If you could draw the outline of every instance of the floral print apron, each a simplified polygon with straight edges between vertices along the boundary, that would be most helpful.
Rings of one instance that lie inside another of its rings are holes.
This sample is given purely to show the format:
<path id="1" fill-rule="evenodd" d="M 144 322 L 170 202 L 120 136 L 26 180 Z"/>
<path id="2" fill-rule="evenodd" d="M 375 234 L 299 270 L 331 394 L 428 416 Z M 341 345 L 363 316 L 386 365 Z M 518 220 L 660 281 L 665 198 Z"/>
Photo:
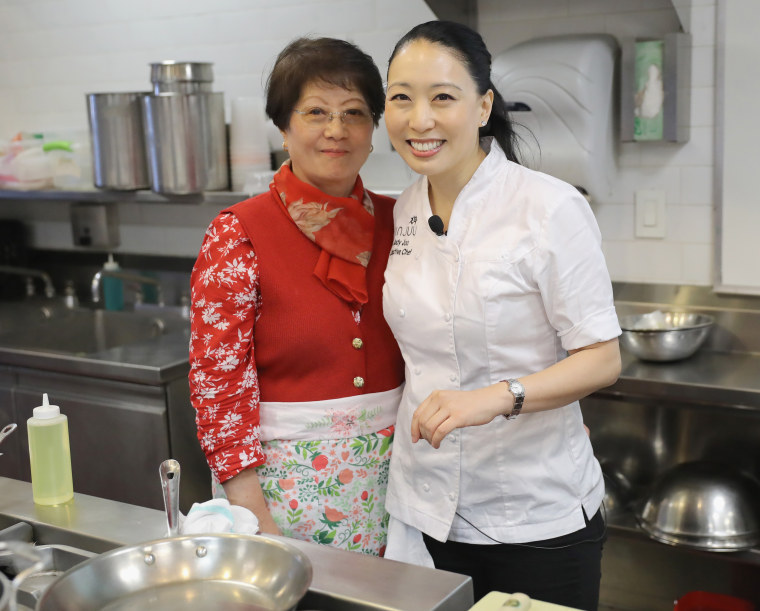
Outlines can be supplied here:
<path id="1" fill-rule="evenodd" d="M 267 462 L 256 469 L 270 512 L 284 536 L 335 546 L 341 549 L 382 556 L 385 551 L 388 517 L 384 507 L 396 412 L 401 393 L 400 388 L 389 391 L 334 400 L 298 403 L 261 402 L 261 443 Z M 222 486 L 216 485 L 215 497 Z"/>

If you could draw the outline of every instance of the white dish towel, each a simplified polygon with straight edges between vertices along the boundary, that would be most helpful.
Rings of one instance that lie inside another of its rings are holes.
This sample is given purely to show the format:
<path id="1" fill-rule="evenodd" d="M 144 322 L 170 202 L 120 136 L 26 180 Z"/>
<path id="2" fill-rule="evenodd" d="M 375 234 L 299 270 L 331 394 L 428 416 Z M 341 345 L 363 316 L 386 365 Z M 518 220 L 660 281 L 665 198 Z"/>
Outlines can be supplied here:
<path id="1" fill-rule="evenodd" d="M 251 535 L 259 533 L 258 519 L 251 511 L 241 506 L 231 505 L 227 499 L 213 499 L 202 503 L 194 503 L 186 516 L 180 516 L 180 534 L 230 533 Z"/>

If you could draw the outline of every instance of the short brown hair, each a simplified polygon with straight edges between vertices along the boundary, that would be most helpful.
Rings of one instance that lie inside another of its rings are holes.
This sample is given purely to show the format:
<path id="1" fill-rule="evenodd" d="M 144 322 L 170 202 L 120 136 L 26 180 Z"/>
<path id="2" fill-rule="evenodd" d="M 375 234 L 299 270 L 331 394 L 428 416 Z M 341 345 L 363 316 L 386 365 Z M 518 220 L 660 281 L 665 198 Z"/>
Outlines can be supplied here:
<path id="1" fill-rule="evenodd" d="M 304 87 L 309 83 L 319 81 L 346 89 L 355 88 L 361 93 L 369 108 L 376 127 L 383 112 L 385 99 L 381 75 L 373 59 L 353 44 L 339 39 L 323 37 L 319 38 L 298 38 L 286 46 L 279 54 L 267 82 L 266 113 L 280 130 L 288 129 L 292 113 Z"/>

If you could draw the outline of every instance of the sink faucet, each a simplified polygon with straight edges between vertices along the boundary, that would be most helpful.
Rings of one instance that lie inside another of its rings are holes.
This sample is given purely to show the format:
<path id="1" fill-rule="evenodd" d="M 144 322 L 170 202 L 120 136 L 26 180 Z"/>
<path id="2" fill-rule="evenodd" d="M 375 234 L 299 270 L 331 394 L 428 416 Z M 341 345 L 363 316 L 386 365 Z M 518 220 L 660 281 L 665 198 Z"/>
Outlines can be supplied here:
<path id="1" fill-rule="evenodd" d="M 4 273 L 18 275 L 28 278 L 36 277 L 43 281 L 45 288 L 44 292 L 47 298 L 53 298 L 55 295 L 55 289 L 50 276 L 44 271 L 34 269 L 4 265 L 0 265 L 0 273 Z"/>
<path id="2" fill-rule="evenodd" d="M 160 282 L 156 278 L 127 272 L 119 270 L 106 270 L 100 269 L 93 277 L 91 284 L 92 299 L 94 303 L 99 303 L 100 299 L 102 278 L 107 277 L 117 278 L 127 282 L 135 283 L 136 285 L 144 284 L 156 285 L 158 305 L 163 305 L 163 300 Z M 138 289 L 138 295 L 142 295 L 142 291 Z"/>

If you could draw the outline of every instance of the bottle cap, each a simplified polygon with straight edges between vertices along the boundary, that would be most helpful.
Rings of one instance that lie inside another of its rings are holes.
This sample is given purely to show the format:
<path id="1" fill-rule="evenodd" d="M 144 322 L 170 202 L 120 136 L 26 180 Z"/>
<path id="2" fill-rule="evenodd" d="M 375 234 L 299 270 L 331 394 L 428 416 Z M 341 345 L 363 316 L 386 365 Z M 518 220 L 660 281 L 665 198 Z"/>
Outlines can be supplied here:
<path id="1" fill-rule="evenodd" d="M 43 393 L 43 405 L 33 408 L 33 417 L 41 419 L 46 419 L 53 418 L 61 414 L 59 406 L 49 404 L 48 399 L 48 393 Z"/>
<path id="2" fill-rule="evenodd" d="M 108 261 L 104 263 L 103 268 L 106 270 L 116 270 L 120 269 L 119 265 L 113 258 L 113 256 L 110 252 L 108 256 Z"/>

